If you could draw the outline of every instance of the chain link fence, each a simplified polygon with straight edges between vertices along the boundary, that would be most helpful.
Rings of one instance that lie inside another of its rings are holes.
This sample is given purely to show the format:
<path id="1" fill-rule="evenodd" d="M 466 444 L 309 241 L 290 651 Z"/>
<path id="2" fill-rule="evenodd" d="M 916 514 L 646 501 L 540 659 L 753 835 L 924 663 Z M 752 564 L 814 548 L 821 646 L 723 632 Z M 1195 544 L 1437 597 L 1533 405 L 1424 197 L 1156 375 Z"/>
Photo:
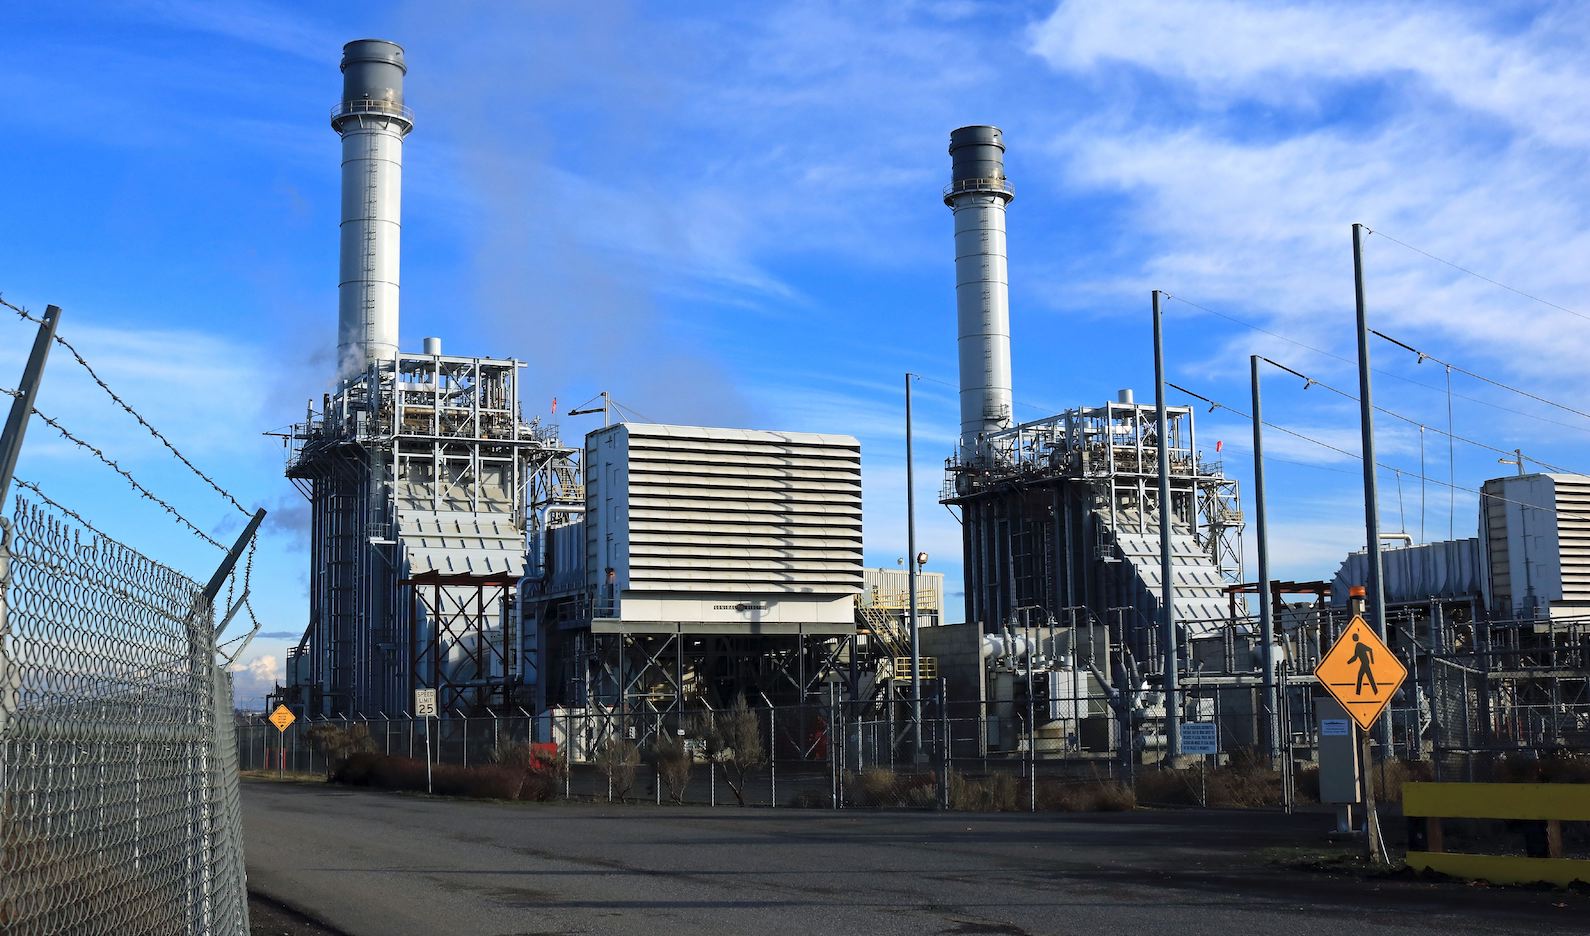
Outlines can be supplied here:
<path id="1" fill-rule="evenodd" d="M 540 715 L 300 719 L 282 732 L 258 715 L 239 717 L 237 758 L 245 771 L 329 777 L 351 752 L 361 751 L 416 763 L 413 777 L 428 756 L 435 769 L 488 767 L 512 760 L 514 748 L 539 748 L 554 779 L 547 793 L 558 799 L 778 807 L 839 808 L 909 807 L 1027 809 L 1054 808 L 1070 788 L 1131 788 L 1155 754 L 1141 743 L 1147 732 L 1121 732 L 1108 697 L 1100 695 L 1032 709 L 998 702 L 923 702 L 920 746 L 912 728 L 909 703 L 860 705 L 836 701 L 798 706 L 753 706 L 742 712 L 701 707 L 650 713 L 557 708 Z M 1237 710 L 1220 715 L 1233 751 L 1253 735 L 1252 712 Z M 669 747 L 681 748 L 682 766 L 669 776 Z"/>
<path id="2" fill-rule="evenodd" d="M 9 934 L 247 934 L 248 924 L 230 675 L 217 666 L 213 616 L 199 584 L 171 568 L 20 497 L 11 524 L 0 518 L 0 863 L 0 931 Z"/>

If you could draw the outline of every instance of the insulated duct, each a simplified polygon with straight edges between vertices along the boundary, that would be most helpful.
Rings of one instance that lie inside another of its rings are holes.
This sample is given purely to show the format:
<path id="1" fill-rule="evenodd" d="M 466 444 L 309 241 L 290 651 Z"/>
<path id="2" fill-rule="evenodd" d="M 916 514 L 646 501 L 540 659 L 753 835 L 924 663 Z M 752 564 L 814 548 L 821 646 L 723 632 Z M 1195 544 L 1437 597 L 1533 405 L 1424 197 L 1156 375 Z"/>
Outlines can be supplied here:
<path id="1" fill-rule="evenodd" d="M 344 78 L 342 101 L 332 110 L 331 123 L 342 139 L 342 194 L 340 236 L 338 347 L 338 377 L 346 378 L 360 375 L 371 362 L 394 359 L 398 341 L 402 142 L 413 126 L 412 112 L 403 104 L 403 79 L 406 72 L 402 47 L 386 40 L 363 39 L 345 44 L 341 67 Z"/>
<path id="2" fill-rule="evenodd" d="M 944 202 L 954 213 L 956 285 L 961 414 L 960 452 L 962 464 L 985 463 L 991 454 L 979 441 L 987 433 L 1008 428 L 1012 423 L 1012 403 L 1006 239 L 1006 206 L 1015 193 L 1004 173 L 1002 132 L 994 126 L 973 125 L 955 129 L 950 136 L 949 152 L 952 158 L 952 181 L 944 191 Z"/>

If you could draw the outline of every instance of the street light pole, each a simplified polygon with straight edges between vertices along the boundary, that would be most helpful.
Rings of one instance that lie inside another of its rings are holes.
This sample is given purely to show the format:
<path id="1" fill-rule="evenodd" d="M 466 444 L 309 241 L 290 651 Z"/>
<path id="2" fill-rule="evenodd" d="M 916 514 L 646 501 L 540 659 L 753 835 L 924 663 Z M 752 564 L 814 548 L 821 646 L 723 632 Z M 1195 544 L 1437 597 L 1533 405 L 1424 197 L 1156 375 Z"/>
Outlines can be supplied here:
<path id="1" fill-rule="evenodd" d="M 922 740 L 920 652 L 917 587 L 917 554 L 915 534 L 912 416 L 912 374 L 907 372 L 905 376 L 906 454 L 906 470 L 908 541 L 908 619 L 911 660 L 911 723 L 913 763 L 920 763 L 922 759 Z"/>

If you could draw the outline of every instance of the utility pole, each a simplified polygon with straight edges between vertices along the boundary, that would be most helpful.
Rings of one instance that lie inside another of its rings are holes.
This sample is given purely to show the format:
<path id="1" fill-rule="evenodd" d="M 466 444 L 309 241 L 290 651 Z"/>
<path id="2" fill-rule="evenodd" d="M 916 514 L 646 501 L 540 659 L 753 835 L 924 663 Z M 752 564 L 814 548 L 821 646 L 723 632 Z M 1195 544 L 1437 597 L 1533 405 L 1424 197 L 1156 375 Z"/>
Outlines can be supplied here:
<path id="1" fill-rule="evenodd" d="M 920 643 L 917 589 L 917 553 L 915 537 L 912 415 L 912 374 L 907 372 L 905 376 L 906 454 L 906 471 L 908 539 L 908 620 L 911 660 L 911 722 L 913 765 L 922 762 L 922 737 L 920 659 Z"/>
<path id="2" fill-rule="evenodd" d="M 1256 537 L 1258 560 L 1259 592 L 1263 677 L 1263 722 L 1268 753 L 1272 763 L 1278 754 L 1279 731 L 1276 723 L 1278 711 L 1274 646 L 1275 640 L 1267 530 L 1267 514 L 1265 488 L 1260 373 L 1261 356 L 1253 354 L 1250 358 L 1252 398 L 1252 423 L 1254 470 L 1254 495 L 1256 514 Z"/>
<path id="3" fill-rule="evenodd" d="M 1180 715 L 1177 690 L 1178 641 L 1173 601 L 1172 544 L 1173 514 L 1170 491 L 1170 443 L 1167 415 L 1161 298 L 1162 292 L 1154 289 L 1152 297 L 1154 361 L 1156 388 L 1156 419 L 1158 442 L 1159 505 L 1161 561 L 1161 639 L 1163 647 L 1163 682 L 1165 713 L 1166 759 L 1173 765 L 1180 752 Z"/>
<path id="4" fill-rule="evenodd" d="M 1360 407 L 1368 569 L 1367 598 L 1371 626 L 1384 642 L 1387 638 L 1387 624 L 1384 603 L 1383 571 L 1378 510 L 1378 482 L 1373 430 L 1373 412 L 1368 325 L 1364 285 L 1362 247 L 1363 224 L 1354 223 L 1352 230 Z M 1384 754 L 1390 754 L 1392 737 L 1390 717 L 1380 721 L 1379 732 Z"/>

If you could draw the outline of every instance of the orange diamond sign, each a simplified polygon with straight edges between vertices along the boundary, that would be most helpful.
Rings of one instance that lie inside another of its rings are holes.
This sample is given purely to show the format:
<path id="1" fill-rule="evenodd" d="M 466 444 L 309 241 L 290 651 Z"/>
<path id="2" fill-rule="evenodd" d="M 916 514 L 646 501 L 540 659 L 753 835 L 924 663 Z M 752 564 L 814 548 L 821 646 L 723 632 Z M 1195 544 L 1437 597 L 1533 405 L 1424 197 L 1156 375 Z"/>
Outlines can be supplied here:
<path id="1" fill-rule="evenodd" d="M 1352 716 L 1361 728 L 1368 730 L 1376 721 L 1406 677 L 1407 670 L 1375 632 L 1356 614 L 1322 659 L 1314 673 L 1321 684 Z"/>
<path id="2" fill-rule="evenodd" d="M 292 711 L 286 705 L 279 705 L 267 719 L 278 728 L 279 732 L 284 733 L 296 720 Z"/>

